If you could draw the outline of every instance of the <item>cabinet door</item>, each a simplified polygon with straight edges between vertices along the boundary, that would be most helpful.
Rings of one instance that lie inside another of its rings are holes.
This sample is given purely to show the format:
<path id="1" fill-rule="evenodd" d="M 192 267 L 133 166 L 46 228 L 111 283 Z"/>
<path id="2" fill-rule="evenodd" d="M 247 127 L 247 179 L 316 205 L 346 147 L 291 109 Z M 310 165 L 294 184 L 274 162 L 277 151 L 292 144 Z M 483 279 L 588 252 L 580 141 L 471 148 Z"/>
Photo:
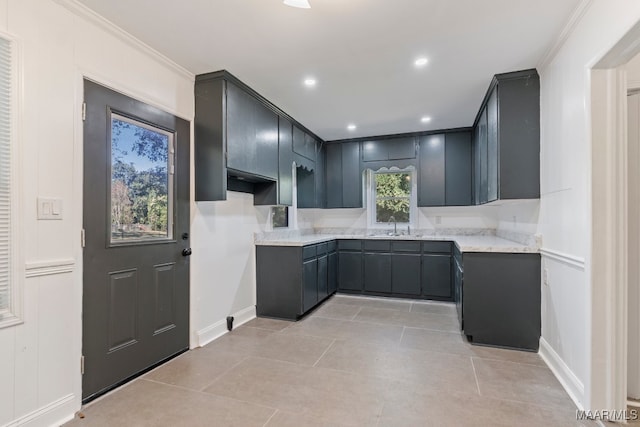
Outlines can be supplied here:
<path id="1" fill-rule="evenodd" d="M 258 101 L 250 95 L 231 83 L 227 83 L 227 167 L 236 170 L 251 173 L 255 171 L 257 165 L 256 160 L 256 145 L 254 140 L 256 127 L 255 116 L 255 103 Z"/>
<path id="2" fill-rule="evenodd" d="M 450 299 L 454 296 L 452 295 L 451 276 L 451 255 L 446 255 L 430 254 L 422 256 L 422 290 L 424 296 L 435 297 L 441 299 Z"/>
<path id="3" fill-rule="evenodd" d="M 445 202 L 447 206 L 467 206 L 472 204 L 472 157 L 471 132 L 446 133 L 445 140 Z"/>
<path id="4" fill-rule="evenodd" d="M 362 252 L 344 252 L 340 251 L 338 257 L 338 285 L 340 289 L 355 291 L 362 291 L 363 286 L 362 285 Z"/>
<path id="5" fill-rule="evenodd" d="M 420 279 L 421 269 L 421 256 L 418 254 L 402 254 L 394 253 L 392 257 L 392 293 L 396 294 L 417 295 L 421 295 L 421 283 Z"/>
<path id="6" fill-rule="evenodd" d="M 308 158 L 313 161 L 316 161 L 316 156 L 317 152 L 316 141 L 310 134 L 304 133 L 304 144 L 303 151 L 302 155 Z"/>
<path id="7" fill-rule="evenodd" d="M 279 121 L 279 135 L 278 154 L 279 158 L 278 167 L 278 203 L 281 205 L 292 206 L 293 179 L 293 173 L 292 166 L 293 162 L 292 141 L 292 125 L 290 121 L 280 116 Z"/>
<path id="8" fill-rule="evenodd" d="M 337 290 L 337 283 L 338 279 L 337 275 L 338 269 L 338 257 L 337 252 L 330 252 L 328 255 L 328 261 L 327 272 L 328 280 L 327 278 L 328 286 L 327 284 L 328 290 L 328 294 L 334 294 Z"/>
<path id="9" fill-rule="evenodd" d="M 305 133 L 301 129 L 294 125 L 293 128 L 293 136 L 292 147 L 294 152 L 302 156 L 305 156 Z"/>
<path id="10" fill-rule="evenodd" d="M 278 179 L 278 136 L 279 132 L 278 125 L 278 116 L 274 112 L 258 101 L 254 101 L 254 110 L 255 124 L 253 144 L 256 146 L 256 167 L 253 173 L 276 180 Z"/>
<path id="11" fill-rule="evenodd" d="M 365 162 L 374 161 L 378 161 L 387 160 L 388 154 L 387 144 L 385 140 L 372 140 L 370 141 L 366 141 L 362 143 L 362 160 Z"/>
<path id="12" fill-rule="evenodd" d="M 304 262 L 303 265 L 303 313 L 315 306 L 318 301 L 318 262 L 317 257 Z"/>
<path id="13" fill-rule="evenodd" d="M 362 181 L 360 167 L 360 142 L 349 142 L 347 143 L 342 143 L 342 177 L 343 203 L 342 207 L 347 208 L 362 208 Z"/>
<path id="14" fill-rule="evenodd" d="M 414 137 L 410 137 L 406 138 L 397 138 L 391 139 L 386 141 L 388 156 L 388 160 L 415 159 L 416 155 L 416 146 Z"/>
<path id="15" fill-rule="evenodd" d="M 483 204 L 488 202 L 488 156 L 487 154 L 488 150 L 487 127 L 487 111 L 485 107 L 481 114 L 478 124 L 478 131 L 479 171 L 479 204 Z"/>
<path id="16" fill-rule="evenodd" d="M 327 208 L 342 208 L 343 191 L 342 186 L 342 143 L 333 143 L 331 144 L 326 144 L 326 192 Z"/>
<path id="17" fill-rule="evenodd" d="M 370 292 L 387 293 L 391 292 L 391 253 L 364 253 L 364 290 Z"/>
<path id="18" fill-rule="evenodd" d="M 328 293 L 328 255 L 324 255 L 317 258 L 317 278 L 317 297 L 318 301 L 320 301 L 327 297 Z"/>
<path id="19" fill-rule="evenodd" d="M 496 86 L 489 97 L 486 108 L 487 110 L 487 201 L 489 202 L 497 200 L 498 196 L 498 115 L 498 87 Z"/>
<path id="20" fill-rule="evenodd" d="M 310 171 L 302 167 L 296 167 L 297 205 L 298 208 L 316 208 L 316 196 L 315 173 L 314 171 Z"/>
<path id="21" fill-rule="evenodd" d="M 445 203 L 445 139 L 444 135 L 429 135 L 420 138 L 420 158 L 419 171 L 418 194 L 418 206 L 443 206 Z"/>
<path id="22" fill-rule="evenodd" d="M 325 164 L 326 152 L 322 143 L 318 141 L 316 144 L 316 162 L 314 172 L 316 204 L 316 208 L 326 208 L 326 187 Z"/>

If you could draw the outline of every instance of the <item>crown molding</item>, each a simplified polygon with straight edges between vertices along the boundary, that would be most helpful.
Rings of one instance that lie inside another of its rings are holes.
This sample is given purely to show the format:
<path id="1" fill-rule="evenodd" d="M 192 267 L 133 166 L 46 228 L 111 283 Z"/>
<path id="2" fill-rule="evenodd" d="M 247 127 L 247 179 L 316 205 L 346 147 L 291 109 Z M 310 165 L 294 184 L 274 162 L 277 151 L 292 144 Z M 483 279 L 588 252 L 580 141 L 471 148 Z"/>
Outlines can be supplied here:
<path id="1" fill-rule="evenodd" d="M 549 64 L 561 49 L 582 19 L 586 12 L 593 2 L 593 0 L 581 0 L 577 6 L 574 9 L 563 29 L 557 38 L 544 55 L 536 68 L 541 71 Z"/>
<path id="2" fill-rule="evenodd" d="M 77 0 L 53 0 L 78 16 L 106 31 L 120 40 L 155 60 L 161 64 L 173 70 L 182 76 L 192 81 L 195 81 L 195 74 L 178 64 L 161 53 L 124 30 L 112 22 L 100 15 Z"/>

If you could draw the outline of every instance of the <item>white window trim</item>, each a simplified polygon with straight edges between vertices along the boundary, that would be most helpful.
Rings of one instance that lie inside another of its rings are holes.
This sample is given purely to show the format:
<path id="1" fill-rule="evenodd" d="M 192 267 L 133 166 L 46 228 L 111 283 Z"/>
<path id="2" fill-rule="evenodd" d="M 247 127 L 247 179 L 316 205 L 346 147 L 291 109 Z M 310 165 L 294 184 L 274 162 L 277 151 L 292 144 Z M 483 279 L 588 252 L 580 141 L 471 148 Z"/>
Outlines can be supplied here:
<path id="1" fill-rule="evenodd" d="M 20 139 L 21 135 L 23 87 L 22 61 L 22 47 L 20 41 L 14 36 L 0 30 L 0 37 L 11 42 L 12 48 L 12 79 L 10 112 L 11 116 L 10 127 L 11 143 L 11 171 L 10 214 L 11 218 L 9 252 L 10 261 L 9 284 L 10 292 L 9 309 L 0 312 L 0 329 L 23 323 L 23 291 L 25 276 L 22 241 L 23 243 L 22 224 L 22 199 L 23 195 L 22 188 L 22 157 Z"/>
<path id="2" fill-rule="evenodd" d="M 389 168 L 385 167 L 375 170 L 367 169 L 365 178 L 366 182 L 366 189 L 367 227 L 370 229 L 393 229 L 393 224 L 379 223 L 375 221 L 376 210 L 375 199 L 375 174 L 379 172 L 387 172 L 410 173 L 412 185 L 411 187 L 410 206 L 410 223 L 398 222 L 398 232 L 407 232 L 406 227 L 410 226 L 413 230 L 418 222 L 417 195 L 417 172 L 415 166 L 410 166 L 405 168 L 391 167 Z"/>

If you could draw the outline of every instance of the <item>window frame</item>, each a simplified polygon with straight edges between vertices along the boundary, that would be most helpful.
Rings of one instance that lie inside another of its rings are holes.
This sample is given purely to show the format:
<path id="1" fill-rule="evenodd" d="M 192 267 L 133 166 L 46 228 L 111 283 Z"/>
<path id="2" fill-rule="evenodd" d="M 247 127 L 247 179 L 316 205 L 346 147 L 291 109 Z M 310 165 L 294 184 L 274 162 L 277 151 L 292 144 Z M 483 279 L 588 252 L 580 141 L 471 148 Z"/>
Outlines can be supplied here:
<path id="1" fill-rule="evenodd" d="M 23 240 L 22 229 L 23 196 L 22 187 L 22 168 L 21 133 L 23 84 L 22 69 L 22 45 L 18 38 L 9 33 L 0 30 L 0 37 L 10 43 L 11 49 L 10 80 L 11 84 L 9 106 L 9 143 L 10 157 L 9 161 L 10 169 L 10 186 L 9 195 L 10 199 L 9 214 L 10 225 L 9 230 L 10 236 L 7 249 L 9 259 L 8 286 L 9 291 L 8 308 L 0 310 L 0 329 L 5 328 L 23 323 L 23 293 L 25 274 L 22 244 Z"/>
<path id="2" fill-rule="evenodd" d="M 366 169 L 366 191 L 367 199 L 366 203 L 367 219 L 367 227 L 370 229 L 389 229 L 394 226 L 389 223 L 380 223 L 376 222 L 376 192 L 375 177 L 377 174 L 390 173 L 402 173 L 411 175 L 411 190 L 409 200 L 409 212 L 410 222 L 397 222 L 398 226 L 415 228 L 418 222 L 417 195 L 417 170 L 413 165 L 405 168 L 391 167 L 390 168 L 384 167 L 376 170 L 370 169 Z M 398 232 L 406 231 L 399 228 Z"/>

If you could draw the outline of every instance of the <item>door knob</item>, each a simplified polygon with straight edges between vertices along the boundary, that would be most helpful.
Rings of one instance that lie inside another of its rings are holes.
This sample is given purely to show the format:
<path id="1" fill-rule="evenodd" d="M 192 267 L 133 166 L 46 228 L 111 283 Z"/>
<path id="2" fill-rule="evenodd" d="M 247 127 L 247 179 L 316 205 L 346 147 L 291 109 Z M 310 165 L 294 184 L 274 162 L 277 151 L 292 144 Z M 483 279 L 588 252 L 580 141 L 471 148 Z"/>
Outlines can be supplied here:
<path id="1" fill-rule="evenodd" d="M 191 255 L 192 253 L 192 249 L 190 248 L 186 248 L 182 250 L 182 256 L 184 256 L 186 257 Z"/>

